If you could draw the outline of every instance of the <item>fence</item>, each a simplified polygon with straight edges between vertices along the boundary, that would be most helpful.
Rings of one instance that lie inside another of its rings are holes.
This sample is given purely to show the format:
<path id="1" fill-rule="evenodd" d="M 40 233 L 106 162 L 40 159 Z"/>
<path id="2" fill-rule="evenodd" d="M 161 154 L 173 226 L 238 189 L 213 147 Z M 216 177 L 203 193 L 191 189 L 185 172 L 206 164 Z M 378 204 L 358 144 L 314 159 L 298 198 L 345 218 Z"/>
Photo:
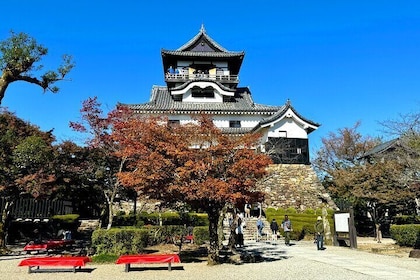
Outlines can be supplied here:
<path id="1" fill-rule="evenodd" d="M 9 217 L 12 217 L 13 220 L 20 219 L 24 220 L 27 219 L 47 219 L 54 215 L 58 215 L 71 214 L 73 211 L 72 203 L 70 201 L 56 200 L 46 200 L 24 199 L 16 199 L 12 204 L 8 210 Z M 3 212 L 6 202 L 5 198 L 0 198 L 0 206 L 1 212 Z"/>

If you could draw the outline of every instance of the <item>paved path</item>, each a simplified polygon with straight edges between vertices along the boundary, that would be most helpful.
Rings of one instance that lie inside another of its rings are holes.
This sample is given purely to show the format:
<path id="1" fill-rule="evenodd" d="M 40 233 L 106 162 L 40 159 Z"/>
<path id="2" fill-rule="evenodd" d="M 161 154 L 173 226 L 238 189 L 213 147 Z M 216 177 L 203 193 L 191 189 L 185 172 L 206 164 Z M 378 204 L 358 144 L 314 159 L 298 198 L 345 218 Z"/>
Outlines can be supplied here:
<path id="1" fill-rule="evenodd" d="M 335 267 L 359 273 L 373 278 L 386 279 L 420 279 L 420 259 L 414 259 L 406 257 L 402 258 L 393 256 L 380 255 L 348 248 L 331 246 L 324 251 L 318 251 L 312 241 L 302 241 L 292 244 L 292 246 L 285 246 L 281 241 L 266 241 L 262 242 L 248 241 L 246 248 L 244 250 L 256 253 L 260 253 L 265 260 L 279 260 L 289 258 L 301 258 L 310 261 L 316 262 L 323 266 L 323 265 Z"/>
<path id="2" fill-rule="evenodd" d="M 173 266 L 173 270 L 169 273 L 166 266 L 160 269 L 141 269 L 126 274 L 123 266 L 112 264 L 104 264 L 88 263 L 86 272 L 70 273 L 50 273 L 28 274 L 26 267 L 17 267 L 19 262 L 25 255 L 0 257 L 0 279 L 14 280 L 31 279 L 49 279 L 72 280 L 99 279 L 103 280 L 112 279 L 130 280 L 135 279 L 194 280 L 198 279 L 209 280 L 239 279 L 246 280 L 268 280 L 289 279 L 356 280 L 389 279 L 397 280 L 402 279 L 420 279 L 420 259 L 380 255 L 347 248 L 330 246 L 324 251 L 318 251 L 313 243 L 309 241 L 302 241 L 296 242 L 290 246 L 284 246 L 283 240 L 258 242 L 254 241 L 246 241 L 244 251 L 250 252 L 261 255 L 262 262 L 239 265 L 226 264 L 213 266 L 208 266 L 205 262 L 193 263 L 182 263 Z"/>

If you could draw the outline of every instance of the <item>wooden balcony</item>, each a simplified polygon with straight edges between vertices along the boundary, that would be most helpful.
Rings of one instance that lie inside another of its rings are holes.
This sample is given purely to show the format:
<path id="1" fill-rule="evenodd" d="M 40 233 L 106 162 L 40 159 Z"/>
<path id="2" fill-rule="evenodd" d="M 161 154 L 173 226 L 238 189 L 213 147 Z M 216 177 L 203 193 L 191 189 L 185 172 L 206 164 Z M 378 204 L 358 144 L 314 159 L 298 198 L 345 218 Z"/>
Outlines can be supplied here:
<path id="1" fill-rule="evenodd" d="M 166 73 L 165 76 L 165 81 L 168 82 L 178 83 L 182 83 L 186 82 L 190 80 L 204 80 L 215 81 L 219 81 L 222 83 L 239 83 L 239 80 L 238 75 L 234 75 L 212 74 L 203 74 L 205 73 L 197 74 L 172 74 Z"/>

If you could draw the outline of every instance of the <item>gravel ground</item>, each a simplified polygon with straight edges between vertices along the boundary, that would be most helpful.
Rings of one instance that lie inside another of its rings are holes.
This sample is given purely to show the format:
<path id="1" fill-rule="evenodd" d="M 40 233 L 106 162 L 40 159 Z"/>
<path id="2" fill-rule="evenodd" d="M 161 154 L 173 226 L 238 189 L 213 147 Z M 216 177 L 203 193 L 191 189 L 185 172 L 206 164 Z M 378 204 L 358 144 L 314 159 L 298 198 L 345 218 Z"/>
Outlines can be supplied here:
<path id="1" fill-rule="evenodd" d="M 173 264 L 173 271 L 168 271 L 166 265 L 160 266 L 146 265 L 128 273 L 124 272 L 124 265 L 108 264 L 94 264 L 90 263 L 80 272 L 75 273 L 67 272 L 27 274 L 27 267 L 19 267 L 18 263 L 27 256 L 23 255 L 15 256 L 6 256 L 0 257 L 0 279 L 10 280 L 15 279 L 70 279 L 137 279 L 141 278 L 150 280 L 157 279 L 185 280 L 192 279 L 220 280 L 227 279 L 307 279 L 347 279 L 351 280 L 376 279 L 420 279 L 420 260 L 411 258 L 380 255 L 341 247 L 329 247 L 324 251 L 317 251 L 313 243 L 308 241 L 301 241 L 287 248 L 283 243 L 255 242 L 249 242 L 244 250 L 260 252 L 265 260 L 264 262 L 238 265 L 226 264 L 214 266 L 208 266 L 205 262 L 199 263 L 189 263 Z"/>

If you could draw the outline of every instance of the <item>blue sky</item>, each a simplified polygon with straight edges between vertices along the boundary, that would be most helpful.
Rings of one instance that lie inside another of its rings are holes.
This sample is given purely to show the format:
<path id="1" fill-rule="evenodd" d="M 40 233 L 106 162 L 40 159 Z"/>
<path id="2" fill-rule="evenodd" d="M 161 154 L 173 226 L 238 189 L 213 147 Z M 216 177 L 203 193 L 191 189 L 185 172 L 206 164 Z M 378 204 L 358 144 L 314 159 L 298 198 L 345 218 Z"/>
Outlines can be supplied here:
<path id="1" fill-rule="evenodd" d="M 58 67 L 62 53 L 72 54 L 77 65 L 68 77 L 72 80 L 57 83 L 61 90 L 59 94 L 43 93 L 41 88 L 21 82 L 10 85 L 2 104 L 19 117 L 39 126 L 43 130 L 53 129 L 58 141 L 68 140 L 81 141 L 81 135 L 74 132 L 68 127 L 69 121 L 79 121 L 81 102 L 89 97 L 98 96 L 106 111 L 114 108 L 116 103 L 147 103 L 153 85 L 164 85 L 160 49 L 176 49 L 196 35 L 203 23 L 209 36 L 230 51 L 246 51 L 240 74 L 240 86 L 249 86 L 255 102 L 270 105 L 283 105 L 288 98 L 301 115 L 322 125 L 310 135 L 311 152 L 321 147 L 321 138 L 340 128 L 351 127 L 357 121 L 361 121 L 361 133 L 378 136 L 383 134 L 378 122 L 398 118 L 399 114 L 418 112 L 420 103 L 420 1 L 367 1 L 319 1 L 279 0 L 210 2 L 206 1 L 83 1 L 20 0 L 3 2 L 0 20 L 0 40 L 7 38 L 10 30 L 28 33 L 49 49 L 49 53 L 43 62 L 45 69 Z"/>

